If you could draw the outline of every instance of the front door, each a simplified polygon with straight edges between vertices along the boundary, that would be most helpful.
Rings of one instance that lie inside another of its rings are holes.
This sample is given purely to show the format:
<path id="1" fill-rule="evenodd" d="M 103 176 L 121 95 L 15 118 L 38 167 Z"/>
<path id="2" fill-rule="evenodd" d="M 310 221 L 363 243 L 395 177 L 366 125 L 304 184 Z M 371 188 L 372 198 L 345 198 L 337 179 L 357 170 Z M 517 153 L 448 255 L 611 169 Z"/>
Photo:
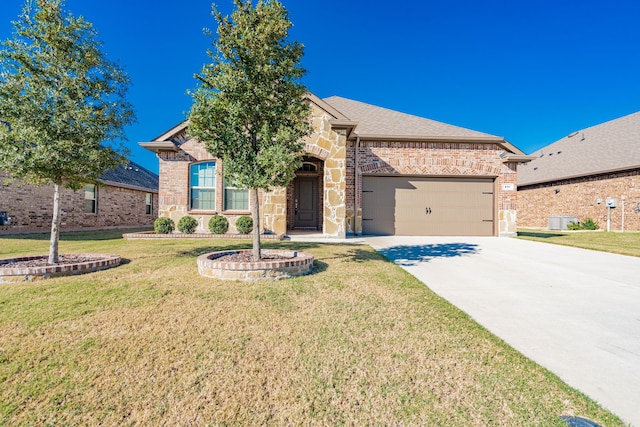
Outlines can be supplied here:
<path id="1" fill-rule="evenodd" d="M 318 223 L 317 224 L 318 214 L 317 209 L 318 201 L 317 186 L 318 180 L 315 176 L 314 178 L 296 178 L 295 183 L 294 200 L 295 220 L 294 227 L 299 228 L 310 228 L 317 229 Z"/>

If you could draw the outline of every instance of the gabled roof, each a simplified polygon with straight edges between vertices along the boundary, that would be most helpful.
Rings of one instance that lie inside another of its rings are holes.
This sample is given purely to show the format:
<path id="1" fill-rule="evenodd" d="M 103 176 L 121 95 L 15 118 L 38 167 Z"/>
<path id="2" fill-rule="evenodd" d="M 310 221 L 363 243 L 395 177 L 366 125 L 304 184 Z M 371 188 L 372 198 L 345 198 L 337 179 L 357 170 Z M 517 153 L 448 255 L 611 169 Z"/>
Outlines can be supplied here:
<path id="1" fill-rule="evenodd" d="M 501 137 L 444 123 L 421 117 L 400 112 L 336 96 L 331 96 L 322 100 L 342 113 L 346 117 L 357 125 L 354 132 L 354 137 L 359 137 L 366 140 L 394 140 L 435 141 L 481 143 L 494 143 L 499 145 L 508 152 L 517 155 L 505 157 L 505 161 L 525 162 L 531 160 L 524 153 Z"/>
<path id="2" fill-rule="evenodd" d="M 533 153 L 534 159 L 529 164 L 518 169 L 518 185 L 522 186 L 559 180 L 626 170 L 640 168 L 640 111 L 596 126 L 573 132 L 565 137 Z"/>
<path id="3" fill-rule="evenodd" d="M 330 121 L 333 128 L 347 130 L 347 136 L 351 139 L 359 138 L 366 140 L 450 142 L 499 144 L 505 151 L 504 161 L 521 163 L 531 160 L 524 153 L 501 137 L 456 126 L 340 97 L 336 96 L 321 99 L 312 94 L 308 94 L 307 99 L 325 111 L 332 117 Z M 188 138 L 186 130 L 189 121 L 184 121 L 156 138 L 150 142 L 140 142 L 139 145 L 154 152 L 169 151 L 177 151 L 182 142 Z"/>
<path id="4" fill-rule="evenodd" d="M 356 133 L 362 137 L 383 136 L 432 137 L 454 137 L 503 139 L 492 135 L 404 113 L 336 96 L 324 98 L 324 101 L 342 113 L 351 120 L 358 122 Z"/>
<path id="5" fill-rule="evenodd" d="M 158 193 L 158 175 L 131 161 L 125 166 L 120 166 L 101 175 L 100 181 L 107 185 L 144 191 Z"/>

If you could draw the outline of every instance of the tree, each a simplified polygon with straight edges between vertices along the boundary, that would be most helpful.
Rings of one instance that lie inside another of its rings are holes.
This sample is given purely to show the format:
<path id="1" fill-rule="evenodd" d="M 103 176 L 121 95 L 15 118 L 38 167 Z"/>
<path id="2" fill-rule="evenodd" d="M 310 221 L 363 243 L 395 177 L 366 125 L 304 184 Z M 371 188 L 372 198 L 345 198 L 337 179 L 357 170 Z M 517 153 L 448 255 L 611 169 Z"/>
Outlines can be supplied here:
<path id="1" fill-rule="evenodd" d="M 205 144 L 206 149 L 223 163 L 225 179 L 240 187 L 249 189 L 251 211 L 253 222 L 253 259 L 260 260 L 260 211 L 258 203 L 258 190 L 270 191 L 274 187 L 285 187 L 295 176 L 295 170 L 301 165 L 302 139 L 310 131 L 309 106 L 303 101 L 307 90 L 299 81 L 306 71 L 299 65 L 303 52 L 303 45 L 287 40 L 291 25 L 286 10 L 279 1 L 259 0 L 254 9 L 251 0 L 234 0 L 236 8 L 230 16 L 223 17 L 213 6 L 213 13 L 218 24 L 217 35 L 213 42 L 215 52 L 208 51 L 213 63 L 205 65 L 197 78 L 201 84 L 193 94 L 194 103 L 189 116 L 189 133 Z"/>
<path id="2" fill-rule="evenodd" d="M 27 0 L 18 21 L 14 21 L 14 37 L 4 42 L 0 51 L 0 120 L 5 126 L 0 126 L 0 168 L 11 173 L 13 177 L 34 184 L 54 184 L 54 197 L 49 264 L 57 263 L 60 220 L 60 190 L 65 187 L 78 190 L 88 183 L 96 183 L 102 173 L 124 163 L 126 151 L 122 142 L 125 138 L 123 128 L 135 120 L 133 109 L 125 98 L 129 82 L 127 75 L 117 64 L 107 60 L 92 24 L 63 10 L 64 0 Z"/>

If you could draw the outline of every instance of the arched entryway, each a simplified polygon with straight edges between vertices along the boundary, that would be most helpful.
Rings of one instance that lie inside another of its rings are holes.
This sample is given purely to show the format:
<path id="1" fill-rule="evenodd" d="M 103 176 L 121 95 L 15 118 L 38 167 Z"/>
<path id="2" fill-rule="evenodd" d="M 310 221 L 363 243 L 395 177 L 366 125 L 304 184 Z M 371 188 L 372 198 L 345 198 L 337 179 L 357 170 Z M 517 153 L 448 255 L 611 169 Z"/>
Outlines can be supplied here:
<path id="1" fill-rule="evenodd" d="M 291 231 L 299 230 L 322 231 L 323 227 L 324 161 L 320 159 L 310 156 L 304 156 L 302 159 L 302 166 L 296 172 L 296 177 L 292 181 L 287 188 L 287 229 Z"/>

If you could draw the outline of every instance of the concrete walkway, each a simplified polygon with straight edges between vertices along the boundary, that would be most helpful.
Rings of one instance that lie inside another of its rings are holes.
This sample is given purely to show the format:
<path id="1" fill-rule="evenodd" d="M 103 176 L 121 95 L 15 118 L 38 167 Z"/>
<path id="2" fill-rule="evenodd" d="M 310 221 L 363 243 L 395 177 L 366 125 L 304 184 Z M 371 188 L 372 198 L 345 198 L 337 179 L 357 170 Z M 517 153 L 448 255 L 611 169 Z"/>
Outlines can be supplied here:
<path id="1" fill-rule="evenodd" d="M 425 283 L 429 288 L 467 313 L 486 328 L 525 355 L 553 372 L 568 384 L 584 393 L 631 424 L 640 427 L 640 258 L 617 255 L 510 238 L 480 237 L 393 237 L 366 237 L 366 242 Z"/>

